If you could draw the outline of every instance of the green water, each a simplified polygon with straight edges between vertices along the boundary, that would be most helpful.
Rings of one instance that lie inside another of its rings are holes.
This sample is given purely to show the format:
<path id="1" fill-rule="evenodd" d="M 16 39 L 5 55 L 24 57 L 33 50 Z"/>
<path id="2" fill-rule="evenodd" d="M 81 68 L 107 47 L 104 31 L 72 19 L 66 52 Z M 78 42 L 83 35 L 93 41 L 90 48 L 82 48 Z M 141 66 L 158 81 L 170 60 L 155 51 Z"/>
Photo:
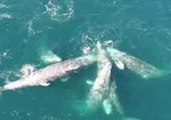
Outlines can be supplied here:
<path id="1" fill-rule="evenodd" d="M 161 68 L 169 68 L 171 61 L 171 1 L 167 0 L 132 0 L 130 1 L 122 0 L 43 0 L 0 0 L 0 63 L 0 81 L 1 85 L 8 81 L 13 81 L 17 79 L 17 75 L 22 66 L 26 64 L 33 64 L 37 67 L 42 67 L 46 65 L 40 59 L 42 48 L 45 55 L 47 50 L 51 50 L 62 59 L 66 59 L 79 56 L 83 54 L 83 47 L 88 46 L 92 49 L 96 40 L 105 41 L 112 40 L 116 45 L 117 48 Z M 77 102 L 85 99 L 90 87 L 86 84 L 85 80 L 94 80 L 96 75 L 96 66 L 94 65 L 80 71 L 79 73 L 69 76 L 67 82 L 56 81 L 47 87 L 32 87 L 3 93 L 0 98 L 0 120 L 120 120 L 116 114 L 107 115 L 100 111 L 93 114 L 84 116 L 73 107 Z M 158 79 L 144 80 L 129 71 L 120 71 L 114 70 L 113 75 L 116 79 L 118 94 L 125 113 L 124 116 L 137 118 L 143 120 L 171 120 L 171 85 L 170 76 Z"/>

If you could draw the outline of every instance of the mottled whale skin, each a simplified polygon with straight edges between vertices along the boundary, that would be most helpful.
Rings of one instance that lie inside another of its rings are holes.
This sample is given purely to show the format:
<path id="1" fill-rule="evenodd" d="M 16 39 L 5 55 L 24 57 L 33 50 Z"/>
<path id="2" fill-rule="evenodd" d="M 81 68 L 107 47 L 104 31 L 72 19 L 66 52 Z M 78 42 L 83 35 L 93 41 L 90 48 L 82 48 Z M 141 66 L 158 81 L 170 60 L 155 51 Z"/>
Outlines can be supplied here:
<path id="1" fill-rule="evenodd" d="M 50 65 L 44 68 L 38 70 L 34 72 L 26 77 L 25 77 L 13 82 L 11 82 L 1 87 L 0 86 L 0 91 L 14 90 L 17 89 L 32 86 L 37 86 L 41 85 L 44 86 L 48 86 L 50 83 L 51 82 L 55 80 L 66 76 L 73 71 L 92 64 L 97 61 L 96 60 L 95 57 L 97 55 L 91 54 L 83 56 L 76 58 L 75 58 L 60 62 Z"/>
<path id="2" fill-rule="evenodd" d="M 111 76 L 112 62 L 108 53 L 105 49 L 103 49 L 101 44 L 98 41 L 97 46 L 97 68 L 98 66 L 97 72 L 97 76 L 93 84 L 92 88 L 91 88 L 88 96 L 87 103 L 89 108 L 98 108 L 99 106 L 103 106 L 103 108 L 106 113 L 106 114 L 110 114 L 112 112 L 112 108 L 113 106 L 117 108 L 118 112 L 122 113 L 121 112 L 121 108 L 120 105 L 116 92 L 116 86 L 111 85 Z M 114 82 L 115 81 L 112 81 L 113 84 Z"/>
<path id="3" fill-rule="evenodd" d="M 112 64 L 110 60 L 108 58 L 106 51 L 101 48 L 101 45 L 97 45 L 98 56 L 97 61 L 98 61 L 97 65 L 98 69 L 97 72 L 97 76 L 90 91 L 88 98 L 88 102 L 90 102 L 92 104 L 96 105 L 100 105 L 103 101 L 105 99 L 109 96 L 109 91 L 111 72 Z"/>
<path id="4" fill-rule="evenodd" d="M 169 70 L 158 69 L 158 68 L 150 64 L 139 59 L 124 52 L 120 51 L 117 49 L 111 47 L 107 47 L 106 49 L 109 53 L 113 61 L 119 61 L 123 62 L 124 65 L 130 70 L 135 73 L 139 75 L 143 78 L 146 79 L 157 78 L 165 76 L 171 73 L 171 71 Z"/>

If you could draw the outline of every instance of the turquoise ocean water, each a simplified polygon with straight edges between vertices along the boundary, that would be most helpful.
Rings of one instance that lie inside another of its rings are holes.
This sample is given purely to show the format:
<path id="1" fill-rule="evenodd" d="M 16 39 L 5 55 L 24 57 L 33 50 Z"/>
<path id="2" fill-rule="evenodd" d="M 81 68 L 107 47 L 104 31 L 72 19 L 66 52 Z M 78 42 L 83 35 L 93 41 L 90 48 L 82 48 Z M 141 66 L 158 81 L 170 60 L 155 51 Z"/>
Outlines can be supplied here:
<path id="1" fill-rule="evenodd" d="M 111 40 L 115 43 L 115 47 L 160 68 L 171 68 L 171 0 L 133 0 L 129 1 L 123 0 L 0 0 L 0 86 L 8 82 L 16 80 L 19 76 L 19 72 L 24 65 L 33 65 L 37 68 L 44 67 L 46 58 L 42 57 L 49 53 L 53 53 L 58 56 L 63 60 L 71 58 L 77 57 L 83 54 L 84 48 L 93 48 L 95 42 L 99 40 L 103 42 Z M 86 84 L 85 80 L 94 80 L 96 76 L 96 64 L 82 70 L 78 73 L 69 76 L 67 82 L 56 81 L 47 87 L 33 87 L 2 93 L 0 97 L 0 120 L 120 120 L 117 114 L 106 115 L 103 111 L 99 111 L 90 115 L 83 115 L 73 107 L 79 101 L 86 99 L 90 86 Z M 135 74 L 128 71 L 120 71 L 114 70 L 112 75 L 116 78 L 117 90 L 120 101 L 124 109 L 125 117 L 136 118 L 142 120 L 171 120 L 171 76 L 167 76 L 159 79 L 144 80 Z"/>

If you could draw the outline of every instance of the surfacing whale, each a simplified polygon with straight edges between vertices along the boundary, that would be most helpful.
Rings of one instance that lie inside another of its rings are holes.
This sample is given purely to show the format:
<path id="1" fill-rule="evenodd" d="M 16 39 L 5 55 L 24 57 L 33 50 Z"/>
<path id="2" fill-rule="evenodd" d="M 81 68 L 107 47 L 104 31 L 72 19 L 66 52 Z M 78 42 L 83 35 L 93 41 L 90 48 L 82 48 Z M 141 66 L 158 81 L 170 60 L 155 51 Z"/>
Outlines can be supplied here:
<path id="1" fill-rule="evenodd" d="M 118 112 L 122 112 L 121 111 L 120 103 L 119 103 L 115 89 L 113 85 L 111 85 L 111 75 L 112 63 L 110 57 L 108 53 L 105 49 L 103 49 L 101 44 L 98 41 L 97 46 L 97 65 L 98 69 L 97 72 L 97 76 L 95 80 L 88 96 L 87 102 L 88 108 L 95 109 L 103 106 L 103 108 L 106 114 L 110 114 L 112 111 L 112 107 L 115 106 L 117 108 Z M 112 84 L 114 82 L 113 80 Z"/>
<path id="2" fill-rule="evenodd" d="M 158 68 L 150 64 L 139 59 L 124 52 L 120 51 L 117 49 L 110 47 L 106 47 L 106 49 L 109 53 L 111 57 L 114 62 L 118 62 L 119 60 L 120 64 L 122 62 L 128 69 L 137 74 L 141 76 L 142 78 L 147 79 L 153 78 L 157 78 L 169 75 L 170 73 L 171 75 L 171 71 L 169 70 L 158 69 Z"/>
<path id="3" fill-rule="evenodd" d="M 51 82 L 55 80 L 66 76 L 70 73 L 81 68 L 92 64 L 96 62 L 96 59 L 94 53 L 90 54 L 76 58 L 71 59 L 64 61 L 53 64 L 46 67 L 33 72 L 33 73 L 29 75 L 26 77 L 19 79 L 19 80 L 8 83 L 5 85 L 1 87 L 0 88 L 1 93 L 2 91 L 13 90 L 26 87 L 33 86 L 48 86 L 50 83 Z"/>

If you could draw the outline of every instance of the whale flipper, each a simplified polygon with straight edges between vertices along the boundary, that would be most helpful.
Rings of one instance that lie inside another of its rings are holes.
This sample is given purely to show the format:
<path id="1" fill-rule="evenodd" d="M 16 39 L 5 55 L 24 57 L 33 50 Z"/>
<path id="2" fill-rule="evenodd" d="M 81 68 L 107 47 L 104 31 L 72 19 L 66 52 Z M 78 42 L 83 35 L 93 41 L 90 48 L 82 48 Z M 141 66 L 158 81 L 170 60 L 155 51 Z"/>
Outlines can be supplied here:
<path id="1" fill-rule="evenodd" d="M 39 83 L 39 85 L 44 86 L 45 86 L 45 87 L 50 85 L 50 83 L 42 82 L 43 83 Z"/>
<path id="2" fill-rule="evenodd" d="M 86 80 L 86 82 L 87 84 L 92 86 L 93 85 L 93 81 L 89 80 Z"/>
<path id="3" fill-rule="evenodd" d="M 114 62 L 118 69 L 119 68 L 120 70 L 124 70 L 125 68 L 125 66 L 123 62 L 121 61 L 116 61 Z"/>
<path id="4" fill-rule="evenodd" d="M 123 109 L 119 100 L 116 89 L 115 81 L 112 81 L 110 88 L 110 93 L 109 93 L 110 95 L 110 99 L 112 103 L 112 104 L 121 115 L 125 114 L 124 113 Z"/>
<path id="5" fill-rule="evenodd" d="M 107 99 L 106 98 L 103 102 L 103 108 L 106 114 L 108 115 L 112 113 L 112 107 L 111 102 Z"/>

